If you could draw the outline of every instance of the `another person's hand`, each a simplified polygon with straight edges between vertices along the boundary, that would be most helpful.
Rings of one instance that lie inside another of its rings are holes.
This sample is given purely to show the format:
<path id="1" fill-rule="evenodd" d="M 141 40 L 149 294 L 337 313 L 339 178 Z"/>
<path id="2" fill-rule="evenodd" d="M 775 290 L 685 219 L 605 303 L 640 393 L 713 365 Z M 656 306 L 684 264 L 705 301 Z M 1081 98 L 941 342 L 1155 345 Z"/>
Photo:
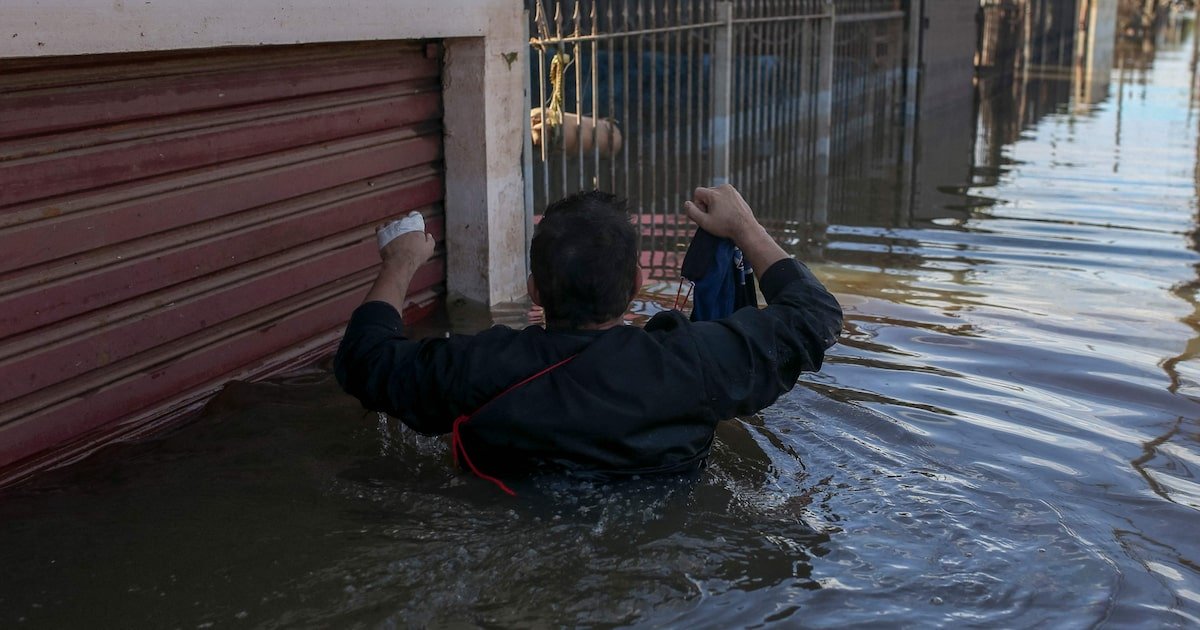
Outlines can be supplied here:
<path id="1" fill-rule="evenodd" d="M 702 228 L 715 236 L 732 239 L 739 244 L 745 238 L 762 230 L 750 207 L 735 188 L 728 184 L 715 188 L 702 187 L 695 189 L 693 199 L 684 203 L 685 213 Z"/>
<path id="2" fill-rule="evenodd" d="M 533 305 L 527 315 L 527 320 L 530 325 L 545 325 L 545 314 L 543 306 Z"/>
<path id="3" fill-rule="evenodd" d="M 436 243 L 432 235 L 424 232 L 411 232 L 398 236 L 386 245 L 380 252 L 381 257 L 385 266 L 393 266 L 414 271 L 430 258 L 434 251 Z"/>

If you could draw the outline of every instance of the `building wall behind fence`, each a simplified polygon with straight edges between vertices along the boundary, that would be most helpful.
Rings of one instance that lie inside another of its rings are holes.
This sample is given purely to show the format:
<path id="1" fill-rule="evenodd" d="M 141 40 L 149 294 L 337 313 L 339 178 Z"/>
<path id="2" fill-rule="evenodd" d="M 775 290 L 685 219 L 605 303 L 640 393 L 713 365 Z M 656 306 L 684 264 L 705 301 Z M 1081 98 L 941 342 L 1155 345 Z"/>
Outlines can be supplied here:
<path id="1" fill-rule="evenodd" d="M 977 49 L 979 5 L 971 2 L 931 2 L 924 5 L 925 34 L 922 46 L 922 81 L 919 103 L 919 123 L 923 132 L 918 135 L 911 219 L 920 220 L 946 216 L 949 212 L 965 217 L 967 212 L 957 191 L 944 188 L 947 183 L 971 181 L 976 115 L 973 59 Z"/>

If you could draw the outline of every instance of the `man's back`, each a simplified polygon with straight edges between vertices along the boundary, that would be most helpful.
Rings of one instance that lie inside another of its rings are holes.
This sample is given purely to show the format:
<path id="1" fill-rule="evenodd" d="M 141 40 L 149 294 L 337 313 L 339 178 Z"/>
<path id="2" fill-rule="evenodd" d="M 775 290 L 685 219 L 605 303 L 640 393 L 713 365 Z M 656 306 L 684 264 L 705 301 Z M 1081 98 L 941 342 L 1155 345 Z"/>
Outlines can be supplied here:
<path id="1" fill-rule="evenodd" d="M 546 465 L 586 474 L 624 475 L 682 471 L 697 468 L 709 451 L 717 422 L 766 407 L 793 386 L 801 371 L 819 369 L 825 349 L 832 345 L 841 326 L 841 311 L 836 301 L 804 266 L 789 259 L 776 262 L 761 278 L 768 308 L 744 309 L 719 322 L 692 323 L 676 310 L 656 315 L 644 328 L 621 326 L 601 330 L 528 328 L 518 331 L 499 326 L 476 335 L 414 341 L 402 338 L 402 324 L 395 308 L 381 302 L 367 302 L 355 312 L 335 362 L 339 382 L 369 408 L 388 412 L 418 431 L 435 435 L 452 432 L 456 419 L 464 418 L 457 435 L 475 466 L 493 473 Z M 510 391 L 525 379 L 556 365 L 553 369 Z"/>

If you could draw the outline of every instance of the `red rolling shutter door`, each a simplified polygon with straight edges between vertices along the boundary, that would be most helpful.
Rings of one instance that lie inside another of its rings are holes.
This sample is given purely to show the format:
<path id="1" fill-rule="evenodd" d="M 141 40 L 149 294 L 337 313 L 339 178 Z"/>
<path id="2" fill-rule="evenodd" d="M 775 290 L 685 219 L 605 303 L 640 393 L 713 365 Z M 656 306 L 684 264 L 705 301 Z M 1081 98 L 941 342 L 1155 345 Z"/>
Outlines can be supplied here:
<path id="1" fill-rule="evenodd" d="M 374 225 L 418 209 L 441 242 L 443 198 L 440 61 L 436 44 L 374 43 L 282 47 L 142 55 L 113 55 L 0 62 L 0 467 L 36 467 L 48 452 L 77 452 L 101 438 L 137 432 L 199 401 L 229 379 L 254 377 L 328 350 L 356 304 L 362 300 L 376 264 Z M 416 275 L 406 317 L 425 315 L 444 290 L 445 264 L 440 254 Z"/>

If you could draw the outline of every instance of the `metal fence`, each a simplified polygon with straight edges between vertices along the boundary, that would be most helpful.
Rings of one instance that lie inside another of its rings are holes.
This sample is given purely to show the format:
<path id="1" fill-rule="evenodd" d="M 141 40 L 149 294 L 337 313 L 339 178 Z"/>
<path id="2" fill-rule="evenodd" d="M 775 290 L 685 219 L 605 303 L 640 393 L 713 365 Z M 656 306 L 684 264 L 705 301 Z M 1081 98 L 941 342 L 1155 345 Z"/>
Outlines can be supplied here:
<path id="1" fill-rule="evenodd" d="M 764 219 L 775 223 L 828 223 L 830 204 L 844 197 L 829 188 L 832 167 L 847 179 L 862 169 L 895 168 L 902 155 L 907 87 L 906 13 L 897 0 L 740 0 L 530 0 L 531 66 L 531 198 L 538 212 L 550 201 L 580 189 L 602 188 L 629 199 L 641 225 L 643 261 L 655 277 L 670 277 L 677 267 L 677 254 L 689 231 L 679 208 L 694 187 L 728 180 L 738 186 Z M 872 147 L 869 161 L 830 159 L 859 152 L 862 147 Z"/>

